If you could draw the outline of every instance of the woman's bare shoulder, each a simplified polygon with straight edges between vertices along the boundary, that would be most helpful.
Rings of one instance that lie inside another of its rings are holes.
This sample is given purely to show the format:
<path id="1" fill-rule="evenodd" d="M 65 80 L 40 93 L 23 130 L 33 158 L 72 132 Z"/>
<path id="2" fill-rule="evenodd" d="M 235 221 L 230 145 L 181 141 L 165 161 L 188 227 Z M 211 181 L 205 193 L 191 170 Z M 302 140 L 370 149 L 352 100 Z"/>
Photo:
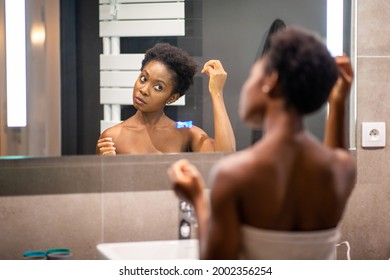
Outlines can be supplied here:
<path id="1" fill-rule="evenodd" d="M 348 150 L 341 148 L 331 149 L 327 147 L 324 146 L 321 152 L 316 154 L 323 159 L 323 164 L 328 167 L 328 169 L 332 171 L 336 170 L 343 173 L 349 173 L 347 172 L 355 173 L 356 171 L 356 160 L 353 156 Z"/>
<path id="2" fill-rule="evenodd" d="M 243 187 L 244 187 L 251 183 L 253 177 L 252 173 L 253 173 L 255 161 L 254 162 L 249 151 L 245 150 L 225 156 L 214 165 L 210 172 L 209 179 L 209 183 L 211 187 L 210 200 L 211 198 L 212 203 L 235 201 L 239 197 Z"/>
<path id="3" fill-rule="evenodd" d="M 341 164 L 347 166 L 354 166 L 355 164 L 355 160 L 351 153 L 349 151 L 339 148 L 341 149 L 335 149 L 334 152 L 337 159 L 340 163 Z"/>
<path id="4" fill-rule="evenodd" d="M 103 138 L 112 137 L 110 138 L 115 138 L 119 135 L 122 128 L 124 126 L 124 122 L 122 122 L 120 123 L 108 128 L 101 133 L 100 139 Z"/>
<path id="5" fill-rule="evenodd" d="M 236 152 L 232 154 L 224 156 L 212 169 L 212 176 L 216 176 L 216 179 L 223 180 L 227 183 L 235 184 L 238 182 L 243 182 L 247 178 L 249 173 L 253 170 L 256 163 L 252 155 L 249 150 L 244 150 L 242 151 Z"/>
<path id="6" fill-rule="evenodd" d="M 343 149 L 336 149 L 334 152 L 337 159 L 338 165 L 339 163 L 339 168 L 337 168 L 338 171 L 343 173 L 352 186 L 353 184 L 354 186 L 356 179 L 356 175 L 357 171 L 356 160 L 349 151 L 347 151 Z"/>
<path id="7" fill-rule="evenodd" d="M 205 137 L 209 138 L 208 134 L 201 128 L 197 126 L 193 125 L 192 126 L 187 128 L 189 129 L 187 130 L 189 134 L 193 137 Z"/>
<path id="8" fill-rule="evenodd" d="M 187 134 L 187 135 L 192 151 L 197 152 L 213 152 L 214 150 L 214 139 L 213 139 L 201 128 L 197 126 L 194 125 L 184 130 Z"/>

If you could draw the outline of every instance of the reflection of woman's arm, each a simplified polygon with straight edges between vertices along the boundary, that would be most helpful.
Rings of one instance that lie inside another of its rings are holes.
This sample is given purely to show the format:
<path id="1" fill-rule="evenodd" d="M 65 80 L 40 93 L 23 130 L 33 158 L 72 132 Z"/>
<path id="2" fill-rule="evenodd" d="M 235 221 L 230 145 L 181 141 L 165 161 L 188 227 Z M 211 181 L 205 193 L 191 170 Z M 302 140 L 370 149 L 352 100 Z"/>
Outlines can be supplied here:
<path id="1" fill-rule="evenodd" d="M 348 148 L 346 140 L 346 101 L 351 89 L 351 85 L 353 80 L 353 72 L 351 64 L 349 59 L 345 55 L 340 57 L 336 57 L 336 62 L 339 68 L 339 77 L 335 84 L 329 97 L 329 115 L 326 123 L 324 141 L 325 145 L 331 148 L 342 148 L 346 149 Z"/>
<path id="2" fill-rule="evenodd" d="M 227 74 L 219 60 L 209 60 L 204 66 L 202 73 L 204 73 L 210 77 L 209 85 L 209 89 L 213 105 L 214 119 L 214 143 L 215 151 L 226 152 L 236 151 L 236 144 L 234 135 L 233 131 L 226 109 L 223 97 L 223 90 L 226 80 Z"/>

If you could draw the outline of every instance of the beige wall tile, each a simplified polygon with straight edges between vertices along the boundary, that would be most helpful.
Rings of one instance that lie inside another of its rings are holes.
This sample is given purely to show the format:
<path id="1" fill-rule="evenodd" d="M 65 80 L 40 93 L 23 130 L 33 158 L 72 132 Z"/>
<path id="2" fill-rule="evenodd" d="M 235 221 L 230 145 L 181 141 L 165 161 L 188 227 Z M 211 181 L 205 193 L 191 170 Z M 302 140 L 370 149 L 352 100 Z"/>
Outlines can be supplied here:
<path id="1" fill-rule="evenodd" d="M 386 0 L 375 0 L 371 1 L 358 1 L 358 49 L 357 82 L 357 149 L 356 153 L 358 170 L 357 177 L 357 183 L 348 205 L 343 221 L 343 238 L 351 242 L 351 259 L 390 259 L 390 226 L 389 222 L 390 218 L 390 168 L 388 162 L 390 155 L 387 147 L 380 149 L 362 149 L 361 144 L 361 122 L 368 122 L 383 121 L 387 123 L 390 119 L 390 96 L 389 92 L 390 84 L 389 74 L 390 70 L 390 37 L 386 34 L 390 34 L 390 2 Z"/>
<path id="2" fill-rule="evenodd" d="M 0 197 L 0 221 L 1 227 L 0 240 L 0 259 L 23 259 L 23 251 L 38 250 L 44 250 L 61 247 L 69 248 L 72 252 L 75 259 L 95 259 L 96 253 L 95 245 L 101 241 L 101 200 L 99 194 L 64 194 L 62 195 L 41 195 Z"/>
<path id="3" fill-rule="evenodd" d="M 358 0 L 358 55 L 361 56 L 373 55 L 380 56 L 386 56 L 390 55 L 390 36 L 387 34 L 390 34 L 390 2 L 387 0 Z"/>
<path id="4" fill-rule="evenodd" d="M 345 214 L 342 225 L 343 239 L 349 241 L 351 246 L 351 259 L 372 259 L 376 260 L 381 259 L 389 259 L 390 257 L 390 207 L 390 194 L 388 184 L 358 184 L 355 189 L 351 197 L 347 208 Z"/>
<path id="5" fill-rule="evenodd" d="M 390 182 L 390 173 L 388 161 L 390 154 L 386 148 L 376 149 L 364 149 L 360 148 L 357 158 L 357 184 L 384 184 L 390 185 L 388 182 Z M 390 194 L 390 187 L 388 191 Z M 390 204 L 390 200 L 388 203 Z"/>
<path id="6" fill-rule="evenodd" d="M 0 259 L 21 259 L 24 251 L 33 250 L 45 250 L 55 247 L 67 247 L 71 249 L 76 259 L 96 259 L 96 243 L 111 242 L 178 239 L 179 202 L 171 188 L 166 173 L 167 167 L 179 158 L 187 158 L 200 168 L 201 172 L 207 177 L 214 162 L 224 154 L 177 154 L 175 155 L 156 155 L 105 157 L 87 156 L 52 158 L 38 158 L 13 161 L 9 160 L 0 161 L 0 245 Z"/>
<path id="7" fill-rule="evenodd" d="M 200 172 L 207 178 L 210 171 L 215 162 L 227 154 L 219 153 L 183 153 L 179 154 L 155 155 L 124 155 L 113 157 L 102 157 L 102 186 L 104 192 L 148 191 L 172 190 L 167 173 L 167 170 L 172 163 L 183 158 L 187 159 L 199 168 Z"/>
<path id="8" fill-rule="evenodd" d="M 21 195 L 60 194 L 100 192 L 102 187 L 101 180 L 101 163 L 99 157 L 89 156 L 71 156 L 67 157 L 49 157 L 31 158 L 20 160 L 0 160 L 0 196 Z"/>
<path id="9" fill-rule="evenodd" d="M 358 88 L 357 92 L 358 96 L 357 100 L 358 110 L 358 122 L 369 121 L 381 121 L 390 120 L 390 95 L 389 91 L 390 85 L 390 56 L 388 57 L 380 58 L 370 57 L 358 58 L 357 79 L 357 84 Z"/>
<path id="10" fill-rule="evenodd" d="M 103 194 L 103 219 L 104 223 L 103 234 L 103 239 L 105 243 L 114 242 L 122 242 L 152 240 L 165 240 L 178 239 L 178 227 L 179 203 L 173 191 L 154 191 L 152 192 L 125 192 L 107 193 Z"/>

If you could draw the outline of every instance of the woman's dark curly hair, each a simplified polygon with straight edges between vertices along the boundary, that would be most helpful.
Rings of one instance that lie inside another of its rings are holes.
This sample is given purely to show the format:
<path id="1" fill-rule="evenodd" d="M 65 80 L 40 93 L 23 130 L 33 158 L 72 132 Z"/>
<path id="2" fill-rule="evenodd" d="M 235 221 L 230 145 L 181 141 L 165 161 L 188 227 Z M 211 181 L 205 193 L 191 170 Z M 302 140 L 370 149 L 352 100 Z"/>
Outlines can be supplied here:
<path id="1" fill-rule="evenodd" d="M 155 46 L 146 51 L 145 56 L 142 62 L 141 72 L 150 61 L 158 61 L 162 63 L 168 67 L 172 71 L 174 78 L 175 86 L 174 93 L 179 93 L 182 97 L 188 89 L 193 83 L 193 76 L 195 75 L 197 68 L 196 62 L 190 57 L 188 53 L 181 49 L 167 43 L 157 43 Z"/>
<path id="2" fill-rule="evenodd" d="M 274 71 L 278 72 L 278 79 L 281 89 L 285 96 L 287 107 L 294 107 L 302 114 L 309 114 L 319 109 L 327 100 L 331 90 L 337 79 L 338 75 L 338 69 L 334 59 L 330 54 L 327 48 L 318 36 L 303 29 L 293 27 L 289 27 L 274 35 L 271 40 L 270 48 L 266 55 L 266 69 L 267 73 Z"/>

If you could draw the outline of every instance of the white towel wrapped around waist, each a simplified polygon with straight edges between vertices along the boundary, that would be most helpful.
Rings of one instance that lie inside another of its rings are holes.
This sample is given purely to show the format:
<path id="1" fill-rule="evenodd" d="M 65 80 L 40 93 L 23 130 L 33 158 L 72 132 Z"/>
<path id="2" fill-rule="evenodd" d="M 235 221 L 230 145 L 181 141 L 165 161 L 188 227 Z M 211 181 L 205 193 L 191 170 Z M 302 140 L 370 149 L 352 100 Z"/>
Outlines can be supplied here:
<path id="1" fill-rule="evenodd" d="M 243 259 L 253 259 L 282 260 L 294 259 L 301 260 L 335 259 L 335 248 L 340 238 L 340 232 L 339 227 L 325 230 L 309 231 L 283 231 L 259 229 L 248 225 L 241 225 L 243 245 L 242 243 L 241 257 Z"/>

